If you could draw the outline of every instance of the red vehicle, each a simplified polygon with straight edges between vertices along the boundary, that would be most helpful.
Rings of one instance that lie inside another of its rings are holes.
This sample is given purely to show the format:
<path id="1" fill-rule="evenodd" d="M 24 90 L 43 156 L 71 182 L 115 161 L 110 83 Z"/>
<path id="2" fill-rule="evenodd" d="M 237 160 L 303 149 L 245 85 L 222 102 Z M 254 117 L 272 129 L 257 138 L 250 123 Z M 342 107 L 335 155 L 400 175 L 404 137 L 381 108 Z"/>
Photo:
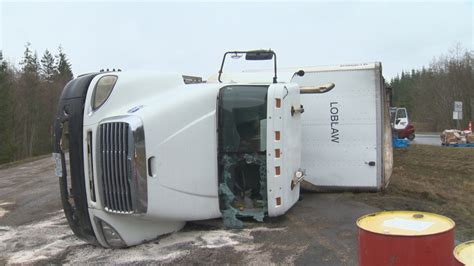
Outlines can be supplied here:
<path id="1" fill-rule="evenodd" d="M 395 131 L 398 133 L 398 138 L 401 139 L 407 138 L 407 139 L 411 141 L 415 139 L 415 129 L 413 125 L 414 124 L 409 123 L 404 129 L 399 129 Z"/>

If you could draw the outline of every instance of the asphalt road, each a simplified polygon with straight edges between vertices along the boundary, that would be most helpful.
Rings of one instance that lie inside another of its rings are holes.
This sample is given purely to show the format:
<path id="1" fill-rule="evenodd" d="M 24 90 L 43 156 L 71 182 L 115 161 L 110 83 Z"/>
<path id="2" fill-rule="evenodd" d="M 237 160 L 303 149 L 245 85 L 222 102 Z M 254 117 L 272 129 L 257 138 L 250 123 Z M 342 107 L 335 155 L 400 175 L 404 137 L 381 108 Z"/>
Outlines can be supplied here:
<path id="1" fill-rule="evenodd" d="M 153 242 L 126 249 L 114 250 L 88 245 L 75 237 L 69 228 L 62 212 L 59 199 L 58 181 L 53 172 L 54 166 L 51 158 L 45 158 L 35 161 L 0 170 L 0 264 L 91 263 L 135 264 L 152 263 L 207 263 L 220 264 L 224 263 L 241 264 L 283 263 L 291 264 L 332 265 L 357 265 L 357 229 L 354 222 L 361 215 L 376 211 L 376 208 L 354 201 L 349 194 L 303 194 L 303 199 L 296 204 L 286 215 L 270 219 L 266 219 L 264 223 L 246 222 L 246 228 L 241 230 L 225 230 L 220 219 L 190 223 L 181 231 L 161 238 Z"/>
<path id="2" fill-rule="evenodd" d="M 415 138 L 412 142 L 412 144 L 430 145 L 435 146 L 441 146 L 441 143 L 440 134 L 433 133 L 419 134 L 417 133 Z"/>

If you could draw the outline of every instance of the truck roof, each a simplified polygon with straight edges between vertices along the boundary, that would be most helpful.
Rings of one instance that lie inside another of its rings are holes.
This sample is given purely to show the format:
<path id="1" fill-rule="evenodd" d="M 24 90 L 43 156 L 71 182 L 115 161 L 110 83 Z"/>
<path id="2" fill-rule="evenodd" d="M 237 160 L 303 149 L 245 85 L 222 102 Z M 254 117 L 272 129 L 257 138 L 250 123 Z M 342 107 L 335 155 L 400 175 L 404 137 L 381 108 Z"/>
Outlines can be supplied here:
<path id="1" fill-rule="evenodd" d="M 379 69 L 382 67 L 380 62 L 372 62 L 368 63 L 346 64 L 323 66 L 311 66 L 289 67 L 282 67 L 278 68 L 278 82 L 290 82 L 294 73 L 300 70 L 304 70 L 306 72 L 321 72 L 344 71 Z M 273 69 L 250 69 L 239 72 L 223 72 L 221 79 L 226 83 L 234 83 L 238 82 L 251 83 L 271 83 L 271 79 L 273 75 Z M 212 75 L 208 79 L 208 83 L 217 83 L 217 73 Z"/>
<path id="2" fill-rule="evenodd" d="M 314 66 L 307 66 L 285 67 L 281 67 L 277 69 L 282 72 L 291 71 L 295 72 L 299 70 L 303 70 L 307 72 L 313 72 L 334 71 L 338 71 L 357 70 L 376 69 L 381 68 L 381 62 L 369 62 L 365 63 L 343 64 L 336 65 Z M 246 70 L 242 72 L 266 72 L 271 70 L 269 69 L 261 69 L 259 70 Z"/>

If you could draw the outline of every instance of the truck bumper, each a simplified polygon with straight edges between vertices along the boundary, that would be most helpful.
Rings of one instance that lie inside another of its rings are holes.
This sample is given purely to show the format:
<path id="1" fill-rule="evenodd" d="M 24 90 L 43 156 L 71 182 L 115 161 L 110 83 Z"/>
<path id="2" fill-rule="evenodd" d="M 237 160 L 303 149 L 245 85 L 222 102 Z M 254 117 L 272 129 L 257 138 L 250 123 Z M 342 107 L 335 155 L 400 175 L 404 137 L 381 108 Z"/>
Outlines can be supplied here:
<path id="1" fill-rule="evenodd" d="M 99 244 L 93 229 L 89 215 L 84 174 L 83 141 L 83 125 L 84 103 L 88 88 L 92 80 L 97 74 L 88 74 L 70 81 L 65 87 L 61 95 L 54 124 L 54 156 L 56 159 L 56 173 L 59 178 L 61 199 L 65 215 L 70 226 L 75 235 L 87 242 L 95 245 Z M 66 159 L 67 154 L 71 162 L 67 168 L 68 164 Z"/>

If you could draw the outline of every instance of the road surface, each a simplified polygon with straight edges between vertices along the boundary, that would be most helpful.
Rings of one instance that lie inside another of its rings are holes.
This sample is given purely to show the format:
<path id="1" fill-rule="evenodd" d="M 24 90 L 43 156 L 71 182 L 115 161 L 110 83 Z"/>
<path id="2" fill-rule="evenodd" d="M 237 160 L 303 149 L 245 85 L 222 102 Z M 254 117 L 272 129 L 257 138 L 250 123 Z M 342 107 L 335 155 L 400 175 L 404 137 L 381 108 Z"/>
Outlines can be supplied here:
<path id="1" fill-rule="evenodd" d="M 379 210 L 378 209 L 353 200 L 349 194 L 303 194 L 303 200 L 299 201 L 286 215 L 271 219 L 266 219 L 265 223 L 247 222 L 244 230 L 225 230 L 220 219 L 188 223 L 182 231 L 163 237 L 153 242 L 126 249 L 116 250 L 106 249 L 89 245 L 75 237 L 69 228 L 61 210 L 57 178 L 54 175 L 54 165 L 51 158 L 44 158 L 35 161 L 0 170 L 0 265 L 9 264 L 49 264 L 78 263 L 82 264 L 99 263 L 127 264 L 162 263 L 263 264 L 274 263 L 324 265 L 357 265 L 357 229 L 354 223 L 359 216 Z"/>
<path id="2" fill-rule="evenodd" d="M 437 146 L 441 146 L 441 143 L 440 134 L 434 133 L 428 133 L 418 134 L 417 132 L 415 139 L 410 143 L 415 144 L 428 145 Z"/>

